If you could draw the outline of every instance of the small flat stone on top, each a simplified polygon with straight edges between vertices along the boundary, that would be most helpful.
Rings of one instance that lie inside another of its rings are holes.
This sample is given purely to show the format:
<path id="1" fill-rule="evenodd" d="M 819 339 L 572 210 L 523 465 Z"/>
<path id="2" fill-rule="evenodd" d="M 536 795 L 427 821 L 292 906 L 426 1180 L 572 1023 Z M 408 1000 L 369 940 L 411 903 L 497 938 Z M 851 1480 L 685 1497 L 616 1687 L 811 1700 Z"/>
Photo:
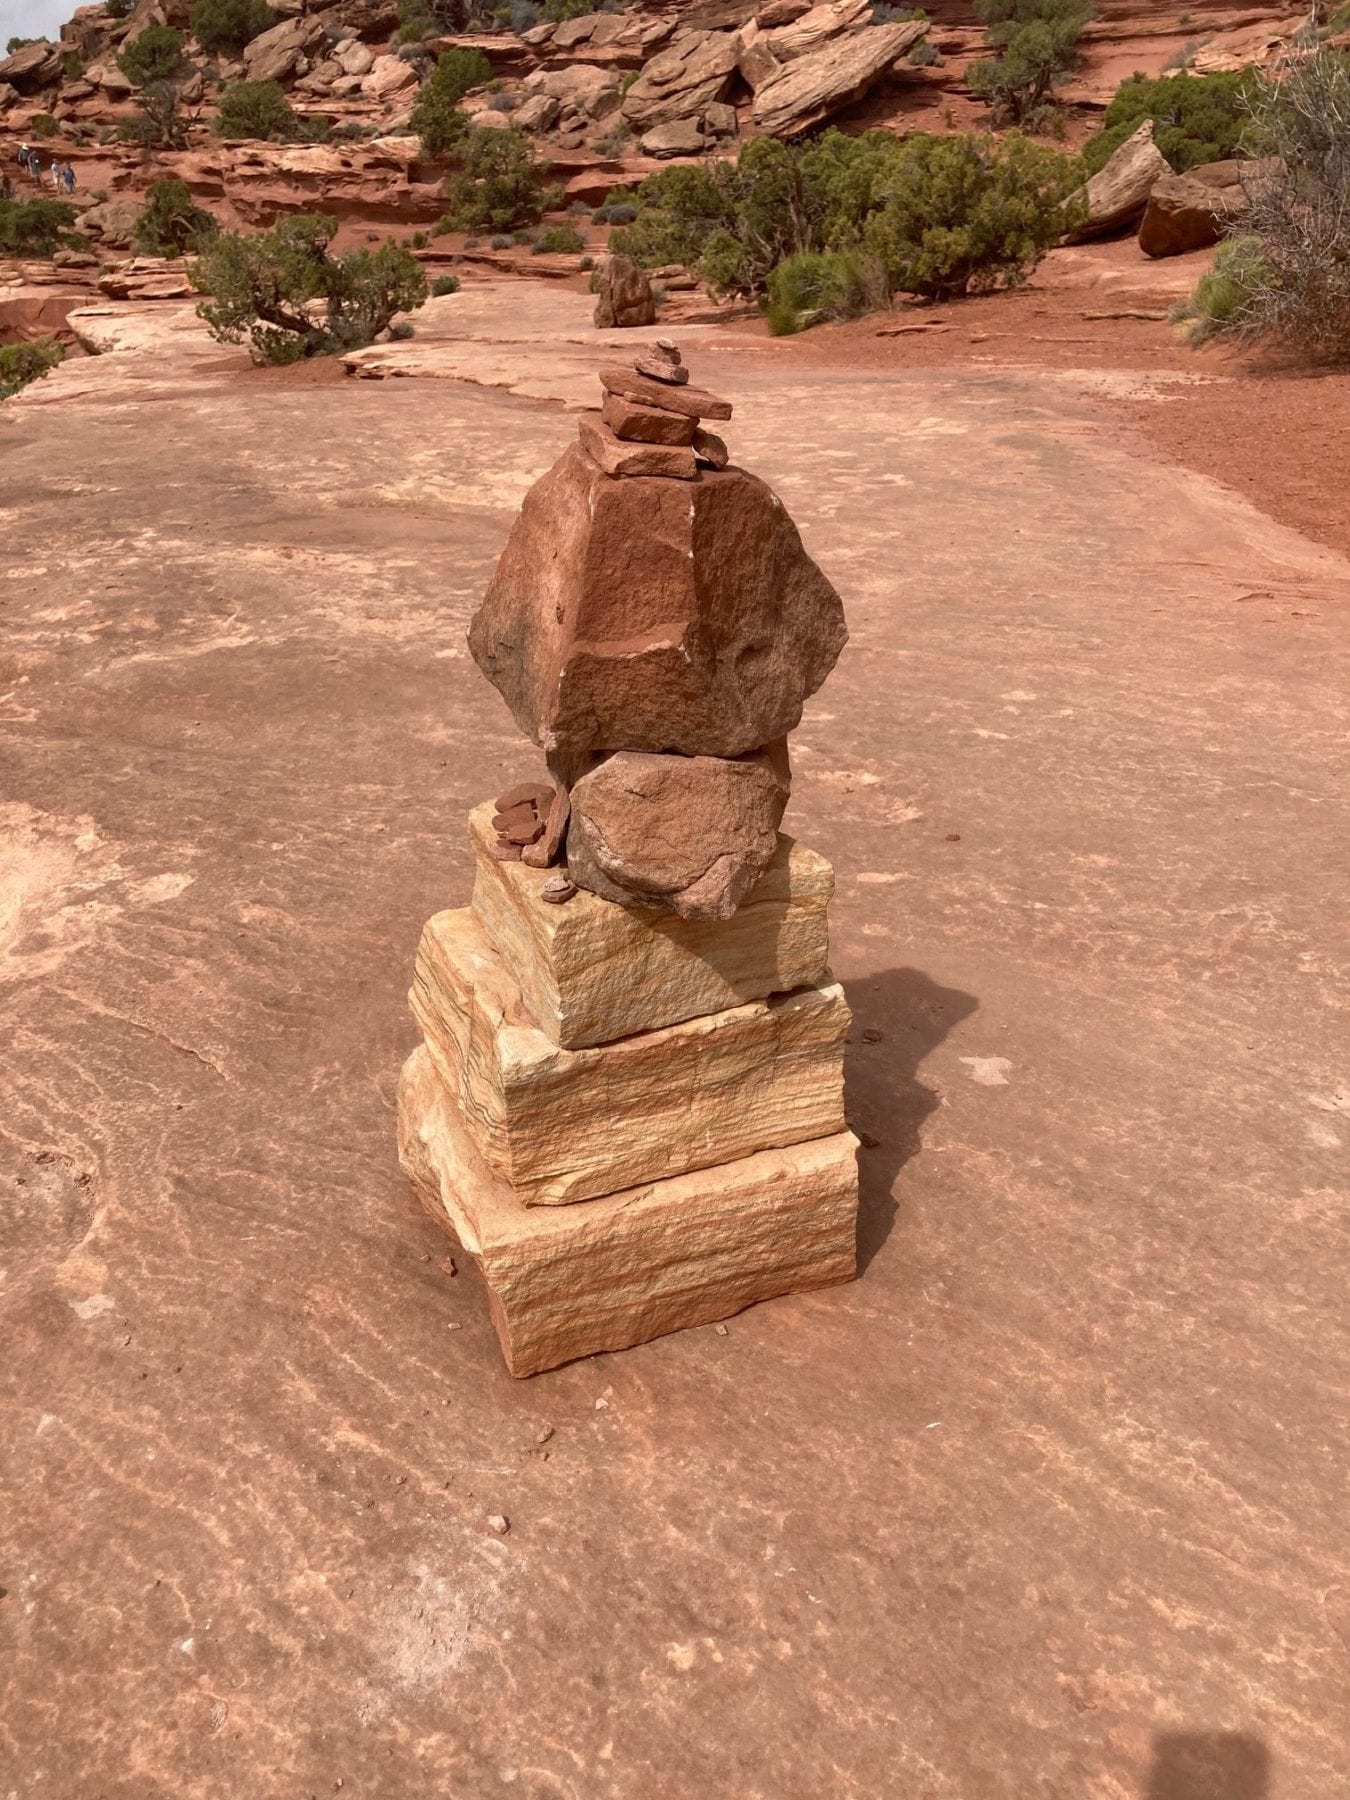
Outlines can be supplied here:
<path id="1" fill-rule="evenodd" d="M 493 802 L 496 813 L 504 814 L 521 805 L 531 804 L 542 814 L 546 814 L 554 796 L 554 790 L 551 785 L 541 782 L 527 782 L 514 787 L 501 795 Z"/>
<path id="2" fill-rule="evenodd" d="M 584 450 L 605 474 L 613 477 L 636 476 L 670 477 L 687 480 L 697 479 L 698 471 L 693 449 L 684 446 L 622 441 L 596 417 L 583 415 L 579 420 L 579 439 Z"/>
<path id="3" fill-rule="evenodd" d="M 693 385 L 681 386 L 650 379 L 630 367 L 608 366 L 599 370 L 599 378 L 606 391 L 636 402 L 643 406 L 674 411 L 698 419 L 728 420 L 734 411 L 731 403 Z"/>
<path id="4" fill-rule="evenodd" d="M 494 830 L 508 842 L 522 846 L 533 844 L 543 835 L 545 828 L 545 818 L 541 817 L 532 803 L 523 803 L 503 812 L 495 813 L 492 822 Z"/>
<path id="5" fill-rule="evenodd" d="M 635 360 L 634 367 L 639 374 L 668 384 L 683 385 L 689 383 L 689 371 L 680 364 L 650 357 L 640 357 Z"/>

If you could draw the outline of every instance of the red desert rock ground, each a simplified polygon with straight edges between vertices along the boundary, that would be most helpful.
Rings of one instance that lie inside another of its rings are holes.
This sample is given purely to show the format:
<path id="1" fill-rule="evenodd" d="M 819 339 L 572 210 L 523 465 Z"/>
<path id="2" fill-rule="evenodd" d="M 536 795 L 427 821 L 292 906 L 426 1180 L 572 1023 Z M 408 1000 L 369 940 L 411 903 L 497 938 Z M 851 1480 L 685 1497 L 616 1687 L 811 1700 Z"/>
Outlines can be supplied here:
<path id="1" fill-rule="evenodd" d="M 0 1752 L 8 1792 L 1328 1800 L 1350 1752 L 1343 1703 L 1350 1594 L 1343 1522 L 1346 1094 L 1343 945 L 1348 560 L 1224 486 L 1163 456 L 1122 409 L 1152 421 L 1228 388 L 1175 381 L 1196 371 L 1156 323 L 1137 352 L 1095 351 L 1098 287 L 953 308 L 947 334 L 877 338 L 866 327 L 786 343 L 706 326 L 680 335 L 708 388 L 733 400 L 735 454 L 774 485 L 846 605 L 851 642 L 795 735 L 790 827 L 836 870 L 831 967 L 852 1006 L 845 1095 L 862 1143 L 861 1280 L 513 1383 L 500 1366 L 481 1289 L 408 1190 L 392 1142 L 396 1072 L 418 1036 L 405 1007 L 422 921 L 468 899 L 467 810 L 539 772 L 497 697 L 471 666 L 464 634 L 524 493 L 572 438 L 611 347 L 567 289 L 473 285 L 431 307 L 424 332 L 352 359 L 368 375 L 405 353 L 403 380 L 261 374 L 207 342 L 172 306 L 111 308 L 98 322 L 122 346 L 68 363 L 5 406 L 0 493 L 5 1477 Z M 1065 337 L 1047 349 L 994 336 L 1045 316 Z"/>

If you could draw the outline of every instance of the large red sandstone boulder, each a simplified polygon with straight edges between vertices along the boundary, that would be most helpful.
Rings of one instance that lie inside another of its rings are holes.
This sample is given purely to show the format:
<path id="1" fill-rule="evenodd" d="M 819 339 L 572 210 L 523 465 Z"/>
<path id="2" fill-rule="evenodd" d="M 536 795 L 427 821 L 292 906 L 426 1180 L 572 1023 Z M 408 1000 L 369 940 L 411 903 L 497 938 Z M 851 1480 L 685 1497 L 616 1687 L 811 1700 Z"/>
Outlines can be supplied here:
<path id="1" fill-rule="evenodd" d="M 322 20 L 301 16 L 286 20 L 262 33 L 248 44 L 242 54 L 247 78 L 251 82 L 270 81 L 283 82 L 297 74 L 306 73 L 309 53 L 325 42 L 325 27 Z"/>
<path id="2" fill-rule="evenodd" d="M 1182 175 L 1169 175 L 1159 180 L 1152 188 L 1139 230 L 1139 247 L 1147 256 L 1158 258 L 1215 246 L 1246 210 L 1247 200 L 1241 181 L 1242 163 L 1230 160 L 1200 166 Z"/>
<path id="3" fill-rule="evenodd" d="M 797 137 L 841 108 L 859 99 L 893 64 L 925 36 L 928 28 L 926 19 L 864 28 L 800 55 L 755 90 L 752 119 L 758 132 L 786 139 Z M 776 33 L 769 40 L 777 50 Z"/>
<path id="4" fill-rule="evenodd" d="M 582 777 L 572 789 L 567 871 L 573 882 L 610 901 L 700 919 L 729 919 L 772 860 L 790 785 L 785 744 L 738 760 L 619 752 Z"/>
<path id="5" fill-rule="evenodd" d="M 547 751 L 555 771 L 568 783 L 591 755 L 618 748 L 734 758 L 788 734 L 839 656 L 847 637 L 840 598 L 804 549 L 795 527 L 772 489 L 744 470 L 703 471 L 693 481 L 606 475 L 579 445 L 572 445 L 528 494 L 469 634 L 471 652 L 527 734 Z"/>
<path id="6" fill-rule="evenodd" d="M 1150 117 L 1118 147 L 1103 166 L 1073 198 L 1086 206 L 1085 217 L 1070 235 L 1075 240 L 1106 234 L 1138 220 L 1157 181 L 1172 175 L 1171 168 L 1154 143 L 1154 122 Z"/>
<path id="7" fill-rule="evenodd" d="M 644 327 L 653 324 L 656 318 L 656 306 L 650 281 L 646 273 L 633 258 L 616 254 L 609 257 L 599 275 L 593 321 L 597 328 Z"/>

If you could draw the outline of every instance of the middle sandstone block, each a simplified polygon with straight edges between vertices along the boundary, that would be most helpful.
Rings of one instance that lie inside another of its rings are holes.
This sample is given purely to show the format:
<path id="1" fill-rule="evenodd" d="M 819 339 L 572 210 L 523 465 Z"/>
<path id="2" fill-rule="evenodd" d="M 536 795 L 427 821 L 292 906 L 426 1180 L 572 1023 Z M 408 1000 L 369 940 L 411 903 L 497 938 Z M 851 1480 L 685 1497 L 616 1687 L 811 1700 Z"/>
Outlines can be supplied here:
<path id="1" fill-rule="evenodd" d="M 850 1013 L 838 983 L 827 982 L 589 1049 L 561 1050 L 538 1029 L 523 1005 L 520 990 L 471 908 L 437 914 L 423 930 L 410 1000 L 434 1062 L 486 1161 L 526 1205 L 550 1205 L 590 1199 L 844 1130 L 842 1061 Z"/>

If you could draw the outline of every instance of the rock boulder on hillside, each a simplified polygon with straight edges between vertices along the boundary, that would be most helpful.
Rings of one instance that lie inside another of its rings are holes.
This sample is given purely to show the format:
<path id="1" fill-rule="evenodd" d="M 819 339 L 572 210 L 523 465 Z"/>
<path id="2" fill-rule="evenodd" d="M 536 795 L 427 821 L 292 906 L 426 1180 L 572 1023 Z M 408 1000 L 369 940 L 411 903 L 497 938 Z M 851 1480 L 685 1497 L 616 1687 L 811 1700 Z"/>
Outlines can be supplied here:
<path id="1" fill-rule="evenodd" d="M 1150 117 L 1122 143 L 1103 166 L 1073 198 L 1086 202 L 1086 216 L 1070 235 L 1074 241 L 1108 233 L 1134 223 L 1142 213 L 1156 183 L 1173 172 L 1154 142 L 1154 122 Z"/>
<path id="2" fill-rule="evenodd" d="M 616 254 L 609 257 L 599 275 L 593 321 L 596 328 L 605 329 L 649 326 L 656 321 L 656 307 L 650 281 L 646 273 L 632 257 Z"/>
<path id="3" fill-rule="evenodd" d="M 739 36 L 733 32 L 689 32 L 647 63 L 623 99 L 622 116 L 639 133 L 673 121 L 698 117 L 707 104 L 724 99 L 736 68 L 739 51 Z"/>
<path id="4" fill-rule="evenodd" d="M 247 78 L 251 82 L 271 81 L 284 82 L 298 74 L 306 73 L 309 54 L 326 40 L 325 24 L 317 18 L 300 16 L 286 20 L 262 33 L 248 44 L 242 54 Z"/>
<path id="5" fill-rule="evenodd" d="M 9 84 L 22 95 L 36 93 L 56 83 L 61 71 L 61 46 L 43 39 L 19 49 L 12 55 L 0 62 L 0 82 Z"/>
<path id="6" fill-rule="evenodd" d="M 1150 257 L 1159 258 L 1214 246 L 1245 210 L 1248 202 L 1241 181 L 1242 163 L 1229 160 L 1197 167 L 1183 175 L 1169 174 L 1155 182 L 1139 230 L 1139 248 Z"/>

